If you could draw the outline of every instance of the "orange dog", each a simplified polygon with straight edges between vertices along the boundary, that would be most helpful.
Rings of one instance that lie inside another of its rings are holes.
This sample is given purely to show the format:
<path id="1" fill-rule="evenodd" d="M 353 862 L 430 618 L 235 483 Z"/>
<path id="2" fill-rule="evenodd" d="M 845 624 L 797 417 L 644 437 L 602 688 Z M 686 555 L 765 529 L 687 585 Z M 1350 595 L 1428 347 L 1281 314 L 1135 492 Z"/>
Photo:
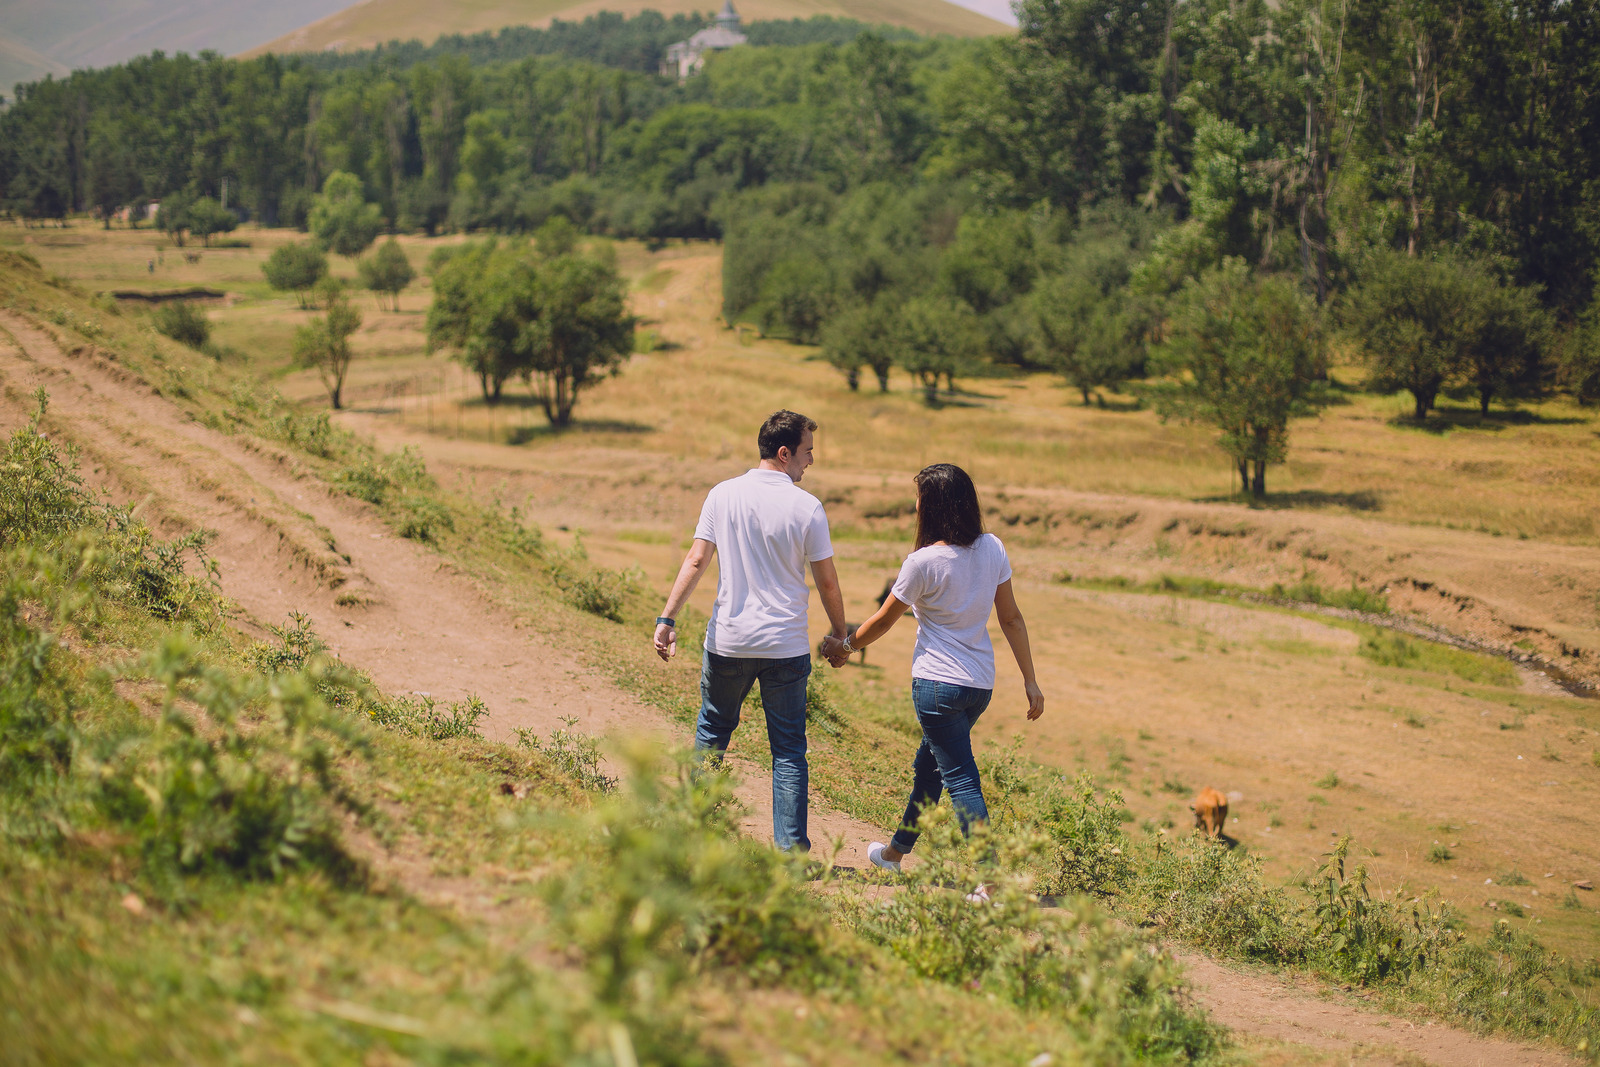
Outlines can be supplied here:
<path id="1" fill-rule="evenodd" d="M 1214 788 L 1208 787 L 1202 789 L 1190 807 L 1195 817 L 1195 828 L 1205 832 L 1208 837 L 1215 839 L 1222 837 L 1228 814 L 1228 800 L 1226 796 Z"/>

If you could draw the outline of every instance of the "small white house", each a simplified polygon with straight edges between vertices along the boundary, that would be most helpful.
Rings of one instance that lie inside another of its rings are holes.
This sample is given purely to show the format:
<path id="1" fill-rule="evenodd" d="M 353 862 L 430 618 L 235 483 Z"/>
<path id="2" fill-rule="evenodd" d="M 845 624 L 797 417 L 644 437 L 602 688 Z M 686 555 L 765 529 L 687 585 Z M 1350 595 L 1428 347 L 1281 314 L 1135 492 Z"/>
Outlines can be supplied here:
<path id="1" fill-rule="evenodd" d="M 708 52 L 734 47 L 748 42 L 748 38 L 742 33 L 740 18 L 730 0 L 725 0 L 723 7 L 716 19 L 716 24 L 698 32 L 687 40 L 670 45 L 661 66 L 661 74 L 683 80 L 702 69 Z"/>

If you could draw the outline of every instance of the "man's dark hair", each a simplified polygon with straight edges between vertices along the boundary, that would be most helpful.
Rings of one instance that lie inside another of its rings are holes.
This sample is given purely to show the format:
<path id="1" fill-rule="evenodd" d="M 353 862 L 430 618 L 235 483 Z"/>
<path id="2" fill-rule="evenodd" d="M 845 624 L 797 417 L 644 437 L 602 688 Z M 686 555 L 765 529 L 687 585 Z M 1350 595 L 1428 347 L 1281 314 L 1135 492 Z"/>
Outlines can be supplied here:
<path id="1" fill-rule="evenodd" d="M 805 431 L 816 432 L 818 424 L 807 417 L 788 410 L 780 410 L 769 415 L 758 432 L 759 457 L 764 460 L 776 458 L 780 448 L 788 447 L 792 454 L 798 453 Z"/>
<path id="2" fill-rule="evenodd" d="M 974 484 L 965 471 L 951 464 L 941 463 L 927 466 L 914 477 L 918 495 L 918 515 L 915 547 L 919 549 L 933 543 L 942 541 L 948 544 L 963 547 L 971 546 L 984 532 L 981 512 Z"/>

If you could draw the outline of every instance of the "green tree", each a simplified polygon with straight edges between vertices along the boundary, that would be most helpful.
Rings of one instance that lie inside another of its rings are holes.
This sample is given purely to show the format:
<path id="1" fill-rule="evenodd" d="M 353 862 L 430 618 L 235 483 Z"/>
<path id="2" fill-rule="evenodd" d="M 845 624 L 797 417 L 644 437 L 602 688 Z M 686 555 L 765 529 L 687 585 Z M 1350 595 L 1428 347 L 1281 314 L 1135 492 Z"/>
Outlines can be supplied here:
<path id="1" fill-rule="evenodd" d="M 571 254 L 548 259 L 539 265 L 537 318 L 528 326 L 531 337 L 529 373 L 535 392 L 553 426 L 567 426 L 580 392 L 607 373 L 616 373 L 632 351 L 635 319 L 626 309 L 626 287 L 611 265 L 591 256 Z"/>
<path id="2" fill-rule="evenodd" d="M 232 232 L 238 224 L 237 216 L 222 206 L 218 200 L 210 197 L 202 197 L 190 204 L 187 213 L 188 229 L 192 235 L 200 237 L 205 245 L 209 246 L 209 238 L 218 233 Z"/>
<path id="3" fill-rule="evenodd" d="M 885 297 L 870 303 L 857 304 L 832 317 L 822 331 L 821 339 L 824 357 L 834 366 L 843 372 L 852 391 L 859 389 L 861 367 L 869 367 L 875 374 L 882 392 L 888 392 L 890 370 L 895 365 L 900 329 L 898 309 Z"/>
<path id="4" fill-rule="evenodd" d="M 325 180 L 322 192 L 313 201 L 308 220 L 309 229 L 322 245 L 337 254 L 352 258 L 359 255 L 371 245 L 383 228 L 383 220 L 379 206 L 366 201 L 361 179 L 348 172 L 336 171 Z"/>
<path id="5" fill-rule="evenodd" d="M 1466 369 L 1470 387 L 1478 394 L 1481 414 L 1488 415 L 1491 399 L 1531 396 L 1539 390 L 1545 378 L 1546 356 L 1551 346 L 1554 328 L 1551 315 L 1541 304 L 1536 290 L 1506 282 L 1483 265 L 1468 263 L 1463 267 L 1472 310 L 1466 352 Z"/>
<path id="6" fill-rule="evenodd" d="M 937 402 L 937 391 L 940 377 L 945 377 L 953 391 L 955 377 L 969 372 L 981 351 L 981 336 L 977 318 L 964 304 L 946 297 L 924 296 L 908 302 L 901 316 L 901 342 L 896 349 L 897 361 L 923 386 L 925 402 L 931 406 Z"/>
<path id="7" fill-rule="evenodd" d="M 1558 374 L 1562 386 L 1570 392 L 1580 405 L 1588 405 L 1600 400 L 1600 284 L 1596 284 L 1595 297 L 1577 323 L 1562 336 L 1558 351 Z"/>
<path id="8" fill-rule="evenodd" d="M 396 239 L 392 237 L 379 247 L 373 255 L 360 261 L 358 269 L 364 286 L 374 292 L 391 294 L 394 310 L 399 311 L 399 293 L 409 285 L 415 275 L 408 258 Z"/>
<path id="9" fill-rule="evenodd" d="M 327 256 L 311 242 L 288 242 L 277 247 L 261 267 L 270 285 L 276 290 L 296 292 L 301 309 L 308 308 L 308 295 L 328 273 Z"/>
<path id="10" fill-rule="evenodd" d="M 352 358 L 349 337 L 361 326 L 362 316 L 351 304 L 341 284 L 329 278 L 322 286 L 325 315 L 316 317 L 296 331 L 293 350 L 294 361 L 298 366 L 316 369 L 328 393 L 331 405 L 336 411 L 342 407 L 342 391 Z"/>
<path id="11" fill-rule="evenodd" d="M 1292 284 L 1281 278 L 1252 276 L 1242 260 L 1231 257 L 1188 284 L 1176 299 L 1166 341 L 1157 351 L 1158 364 L 1177 380 L 1176 392 L 1162 399 L 1162 410 L 1213 423 L 1222 432 L 1217 443 L 1235 461 L 1243 490 L 1264 498 L 1266 467 L 1286 456 L 1289 418 L 1301 412 L 1322 364 L 1318 322 L 1309 300 Z"/>
<path id="12" fill-rule="evenodd" d="M 184 247 L 185 233 L 190 227 L 189 211 L 190 203 L 189 199 L 181 193 L 174 193 L 162 199 L 155 220 L 157 228 L 168 235 L 178 247 Z"/>
<path id="13" fill-rule="evenodd" d="M 1474 301 L 1483 291 L 1461 260 L 1449 255 L 1413 256 L 1387 250 L 1373 253 L 1361 270 L 1361 281 L 1348 296 L 1342 318 L 1346 332 L 1363 350 L 1370 370 L 1369 385 L 1380 390 L 1406 389 L 1413 395 L 1415 419 L 1423 421 L 1447 383 L 1466 379 L 1472 346 L 1481 329 Z"/>
<path id="14" fill-rule="evenodd" d="M 1086 407 L 1096 390 L 1116 390 L 1142 365 L 1143 341 L 1138 318 L 1129 307 L 1120 288 L 1105 293 L 1092 277 L 1081 275 L 1057 275 L 1044 280 L 1031 298 L 1035 329 L 1033 334 L 1040 361 L 1059 372 L 1069 385 L 1079 390 Z"/>
<path id="15" fill-rule="evenodd" d="M 485 403 L 497 403 L 505 382 L 526 366 L 526 346 L 522 326 L 536 314 L 530 257 L 490 241 L 459 248 L 442 257 L 440 249 L 431 260 L 434 297 L 427 316 L 428 350 L 454 349 L 456 359 L 478 376 Z"/>

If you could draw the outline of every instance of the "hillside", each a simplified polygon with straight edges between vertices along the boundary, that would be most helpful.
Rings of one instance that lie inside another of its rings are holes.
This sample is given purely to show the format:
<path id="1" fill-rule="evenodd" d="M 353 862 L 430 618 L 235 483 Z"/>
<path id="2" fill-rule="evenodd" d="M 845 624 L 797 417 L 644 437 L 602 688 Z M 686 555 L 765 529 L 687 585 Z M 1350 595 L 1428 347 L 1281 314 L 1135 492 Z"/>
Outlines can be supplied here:
<path id="1" fill-rule="evenodd" d="M 168 53 L 213 50 L 226 54 L 240 51 L 339 9 L 345 0 L 289 0 L 269 5 L 244 4 L 237 0 L 179 0 L 173 3 L 156 3 L 151 0 L 51 0 L 46 4 L 25 0 L 0 0 L 0 94 L 10 97 L 15 83 L 37 80 L 48 73 L 60 76 L 74 69 L 110 65 L 158 49 Z"/>
<path id="2" fill-rule="evenodd" d="M 393 40 L 419 39 L 428 43 L 442 34 L 479 32 L 517 24 L 545 26 L 553 19 L 578 20 L 601 11 L 616 11 L 630 16 L 645 10 L 657 10 L 664 14 L 703 13 L 717 6 L 704 0 L 467 0 L 447 6 L 422 0 L 365 0 L 250 50 L 245 55 L 333 49 L 346 50 L 367 48 Z M 901 26 L 929 35 L 982 36 L 1009 31 L 1005 25 L 944 0 L 744 0 L 736 5 L 744 22 L 800 18 L 823 15 Z"/>

